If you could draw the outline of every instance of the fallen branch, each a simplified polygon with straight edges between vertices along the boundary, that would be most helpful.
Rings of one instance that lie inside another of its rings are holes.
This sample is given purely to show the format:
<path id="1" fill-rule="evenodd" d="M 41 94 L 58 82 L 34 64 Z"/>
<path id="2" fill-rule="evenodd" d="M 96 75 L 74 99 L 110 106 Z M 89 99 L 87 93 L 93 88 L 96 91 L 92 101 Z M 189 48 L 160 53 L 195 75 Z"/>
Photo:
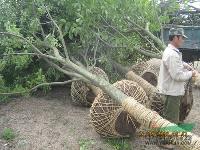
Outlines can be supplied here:
<path id="1" fill-rule="evenodd" d="M 63 85 L 76 81 L 81 80 L 79 79 L 72 79 L 74 80 L 70 80 L 62 82 L 58 82 L 44 83 L 38 85 L 26 91 L 19 92 L 7 93 L 0 93 L 0 95 L 18 95 L 26 93 L 30 93 L 30 92 L 34 91 L 40 87 L 44 86 L 59 85 Z"/>

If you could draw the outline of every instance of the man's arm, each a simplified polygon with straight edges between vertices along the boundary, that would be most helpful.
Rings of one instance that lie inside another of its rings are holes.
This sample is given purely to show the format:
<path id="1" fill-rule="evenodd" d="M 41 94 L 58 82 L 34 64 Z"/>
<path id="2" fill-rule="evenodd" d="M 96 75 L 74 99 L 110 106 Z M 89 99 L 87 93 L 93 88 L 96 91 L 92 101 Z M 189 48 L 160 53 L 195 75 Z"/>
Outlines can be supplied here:
<path id="1" fill-rule="evenodd" d="M 168 57 L 166 61 L 166 64 L 169 72 L 172 78 L 177 81 L 186 81 L 190 79 L 193 75 L 193 71 L 185 71 L 183 70 L 184 68 L 182 61 L 180 60 L 178 56 L 172 55 Z"/>

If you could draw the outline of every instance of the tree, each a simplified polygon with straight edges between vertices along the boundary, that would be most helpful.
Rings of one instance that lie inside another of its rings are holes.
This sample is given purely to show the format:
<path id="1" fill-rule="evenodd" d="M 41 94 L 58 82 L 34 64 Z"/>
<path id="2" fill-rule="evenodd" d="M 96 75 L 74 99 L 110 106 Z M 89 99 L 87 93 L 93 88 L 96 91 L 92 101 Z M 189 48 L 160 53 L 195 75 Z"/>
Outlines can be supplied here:
<path id="1" fill-rule="evenodd" d="M 30 30 L 33 26 L 30 24 L 27 25 L 19 24 L 18 27 L 16 22 L 12 23 L 8 23 L 4 30 L 8 30 L 5 32 L 0 32 L 1 37 L 6 41 L 9 41 L 9 44 L 14 44 L 15 51 L 8 53 L 8 55 L 31 56 L 36 56 L 43 59 L 44 61 L 57 70 L 77 80 L 82 80 L 87 83 L 100 87 L 103 91 L 107 93 L 115 100 L 122 104 L 125 110 L 135 117 L 137 121 L 147 127 L 163 127 L 171 125 L 175 125 L 160 117 L 157 113 L 145 108 L 144 106 L 138 103 L 132 98 L 127 96 L 123 93 L 115 88 L 108 82 L 103 79 L 88 72 L 86 68 L 78 61 L 72 57 L 74 48 L 79 46 L 73 44 L 78 41 L 78 44 L 82 43 L 81 48 L 88 44 L 83 42 L 90 41 L 91 43 L 93 36 L 99 42 L 102 36 L 98 36 L 106 31 L 109 31 L 108 34 L 116 35 L 120 35 L 124 37 L 123 31 L 121 31 L 123 28 L 120 29 L 120 21 L 125 20 L 121 25 L 126 21 L 130 23 L 127 24 L 137 25 L 128 17 L 124 17 L 119 20 L 119 18 L 114 18 L 115 9 L 118 10 L 117 7 L 111 8 L 110 11 L 113 10 L 113 18 L 106 19 L 106 12 L 103 13 L 105 16 L 98 16 L 96 19 L 94 25 L 94 20 L 91 20 L 91 24 L 87 26 L 81 25 L 85 28 L 80 28 L 78 23 L 77 24 L 73 24 L 67 33 L 63 32 L 62 22 L 66 22 L 64 20 L 56 21 L 54 14 L 58 14 L 62 11 L 54 6 L 59 6 L 66 3 L 70 4 L 70 1 L 59 1 L 61 2 L 52 1 L 51 0 L 52 4 L 58 4 L 53 6 L 47 3 L 49 5 L 44 5 L 43 1 L 39 0 L 34 3 L 40 6 L 35 8 L 40 8 L 39 10 L 50 23 L 46 28 L 42 27 L 41 23 L 37 24 L 40 29 L 36 28 L 39 30 L 43 30 L 44 36 L 41 34 L 38 35 L 36 31 L 29 33 L 24 30 L 27 26 Z M 148 29 L 138 28 L 142 26 L 139 26 L 133 30 L 143 32 L 154 42 L 159 46 L 160 42 Z M 97 5 L 92 5 L 95 1 L 87 1 L 88 3 L 79 4 L 68 5 L 70 6 L 74 6 L 72 10 L 73 14 L 69 14 L 69 16 L 77 15 L 73 9 L 77 7 L 76 11 L 83 7 L 87 4 L 92 6 L 94 6 L 90 9 L 99 10 L 99 7 L 93 7 Z M 199 138 L 189 133 L 187 134 L 192 135 L 192 145 L 179 145 L 188 149 L 192 147 L 198 148 L 200 142 Z M 105 8 L 109 2 L 110 3 L 115 6 L 116 3 L 114 1 L 107 1 L 105 2 L 97 2 L 103 5 Z M 132 46 L 130 41 L 125 41 L 129 38 L 124 39 L 119 38 L 119 43 L 122 42 L 123 43 L 130 42 L 128 46 Z M 119 28 L 117 28 L 113 25 L 113 21 L 110 19 L 115 19 L 118 21 Z M 100 32 L 99 24 L 107 30 Z M 16 51 L 18 47 L 24 47 L 23 51 Z M 21 3 L 25 5 L 18 5 L 22 8 L 25 7 L 27 3 Z M 88 31 L 92 36 L 87 37 L 86 34 Z M 114 37 L 110 42 L 115 43 Z M 24 51 L 26 47 L 30 51 Z M 68 83 L 74 80 L 70 80 L 64 83 Z M 23 1 L 16 1 L 17 5 L 18 3 Z M 123 5 L 119 1 L 117 4 Z M 100 7 L 100 11 L 105 10 Z M 86 14 L 86 10 L 90 12 L 88 9 L 84 9 Z M 5 43 L 1 43 L 3 48 Z M 30 17 L 31 18 L 30 23 L 34 20 Z M 93 45 L 99 44 L 96 41 L 95 44 Z M 23 15 L 27 16 L 24 12 Z M 74 40 L 70 44 L 71 40 Z M 57 19 L 60 20 L 59 16 Z M 24 28 L 20 28 L 23 26 L 24 25 Z M 97 59 L 95 57 L 94 61 Z M 122 13 L 120 10 L 120 14 Z M 38 22 L 41 18 L 36 22 Z M 72 38 L 70 39 L 70 35 Z M 80 23 L 79 21 L 75 20 Z"/>
<path id="2" fill-rule="evenodd" d="M 53 0 L 49 1 L 45 0 L 30 0 L 26 1 L 18 0 L 14 1 L 4 0 L 1 5 L 0 18 L 0 30 L 22 34 L 34 44 L 40 48 L 42 52 L 49 50 L 48 46 L 57 47 L 62 55 L 64 54 L 62 43 L 57 32 L 46 12 L 45 7 L 49 9 L 53 18 L 56 18 L 56 22 L 63 34 L 67 49 L 70 56 L 74 61 L 79 60 L 87 67 L 97 64 L 104 67 L 109 74 L 115 81 L 117 74 L 113 74 L 112 67 L 114 61 L 127 65 L 131 65 L 139 59 L 143 59 L 147 56 L 142 55 L 144 54 L 151 56 L 158 57 L 162 49 L 162 45 L 158 39 L 151 32 L 147 32 L 143 28 L 147 25 L 146 29 L 149 28 L 149 31 L 159 31 L 160 26 L 157 21 L 156 7 L 153 2 L 146 0 L 137 0 L 133 2 L 131 0 L 127 0 L 123 2 L 112 0 L 102 2 L 89 0 L 83 1 L 75 1 L 67 0 L 57 1 Z M 29 45 L 23 44 L 18 39 L 14 38 L 8 39 L 7 37 L 3 37 L 0 41 L 1 67 L 0 66 L 1 82 L 4 86 L 0 91 L 9 92 L 26 91 L 34 86 L 43 82 L 57 81 L 64 76 L 53 68 L 45 64 L 43 60 L 31 55 L 23 55 L 12 56 L 7 54 L 16 52 L 24 53 L 28 53 L 32 51 Z M 50 89 L 47 86 L 45 90 Z M 156 47 L 161 44 L 160 48 Z M 14 73 L 10 72 L 12 69 Z"/>

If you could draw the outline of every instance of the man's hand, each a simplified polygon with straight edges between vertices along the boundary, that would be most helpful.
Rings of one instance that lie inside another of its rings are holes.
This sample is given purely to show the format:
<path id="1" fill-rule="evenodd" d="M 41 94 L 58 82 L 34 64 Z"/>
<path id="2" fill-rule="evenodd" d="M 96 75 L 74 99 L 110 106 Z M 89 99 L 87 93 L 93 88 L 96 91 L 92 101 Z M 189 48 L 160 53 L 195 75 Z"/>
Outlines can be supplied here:
<path id="1" fill-rule="evenodd" d="M 192 73 L 192 77 L 193 77 L 197 76 L 198 72 L 199 71 L 193 70 Z"/>
<path id="2" fill-rule="evenodd" d="M 192 82 L 194 86 L 200 88 L 200 73 L 199 73 L 195 70 L 193 71 L 192 72 Z"/>
<path id="3" fill-rule="evenodd" d="M 194 68 L 189 65 L 187 66 L 187 70 L 192 71 L 194 71 Z"/>
<path id="4" fill-rule="evenodd" d="M 193 71 L 195 69 L 193 67 L 188 64 L 184 62 L 183 63 L 184 68 L 190 71 Z"/>

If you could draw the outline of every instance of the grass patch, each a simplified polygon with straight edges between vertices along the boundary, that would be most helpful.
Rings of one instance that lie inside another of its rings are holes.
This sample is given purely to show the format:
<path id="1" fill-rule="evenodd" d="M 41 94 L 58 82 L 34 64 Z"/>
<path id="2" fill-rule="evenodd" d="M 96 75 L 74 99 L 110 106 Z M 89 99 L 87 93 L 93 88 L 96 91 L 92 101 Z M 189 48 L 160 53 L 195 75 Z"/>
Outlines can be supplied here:
<path id="1" fill-rule="evenodd" d="M 88 150 L 88 147 L 96 142 L 92 141 L 94 140 L 86 139 L 80 139 L 79 143 L 80 149 L 81 150 Z"/>
<path id="2" fill-rule="evenodd" d="M 129 142 L 129 139 L 125 138 L 115 138 L 113 139 L 106 139 L 106 142 L 116 150 L 131 150 L 131 146 Z"/>
<path id="3" fill-rule="evenodd" d="M 10 128 L 5 128 L 2 133 L 1 137 L 5 140 L 9 141 L 15 138 L 15 134 L 13 130 Z"/>

